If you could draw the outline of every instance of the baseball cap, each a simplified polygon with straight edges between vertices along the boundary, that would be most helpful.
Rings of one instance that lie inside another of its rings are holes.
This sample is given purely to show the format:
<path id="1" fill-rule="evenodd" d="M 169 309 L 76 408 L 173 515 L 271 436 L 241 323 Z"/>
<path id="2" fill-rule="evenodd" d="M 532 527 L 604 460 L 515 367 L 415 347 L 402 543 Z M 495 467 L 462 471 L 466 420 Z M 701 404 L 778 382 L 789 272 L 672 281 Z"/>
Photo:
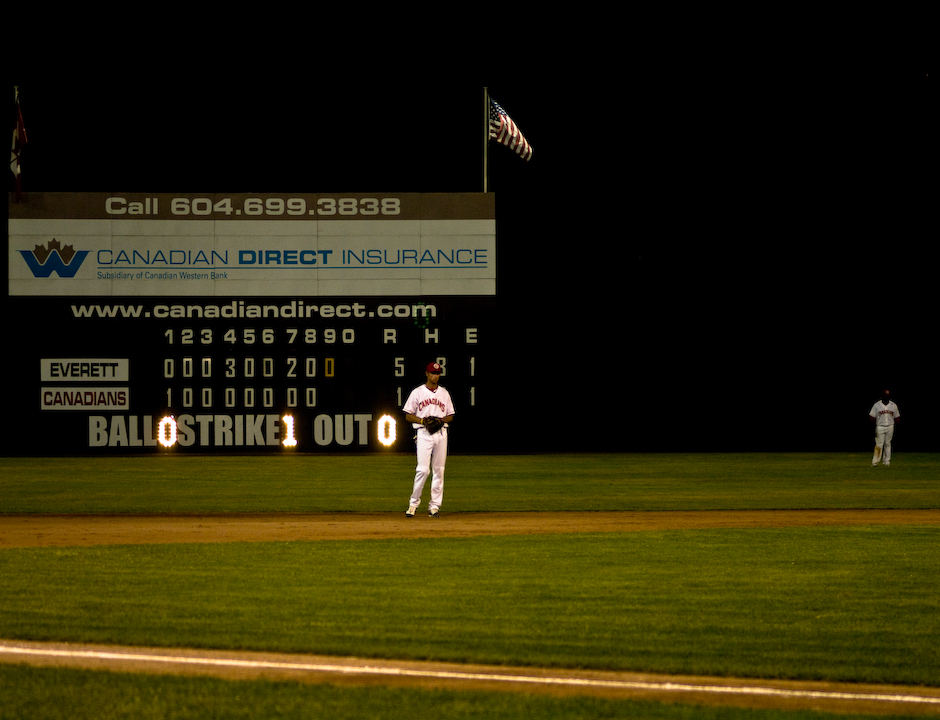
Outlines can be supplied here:
<path id="1" fill-rule="evenodd" d="M 436 362 L 432 362 L 427 365 L 426 372 L 440 374 L 442 370 L 441 366 Z"/>

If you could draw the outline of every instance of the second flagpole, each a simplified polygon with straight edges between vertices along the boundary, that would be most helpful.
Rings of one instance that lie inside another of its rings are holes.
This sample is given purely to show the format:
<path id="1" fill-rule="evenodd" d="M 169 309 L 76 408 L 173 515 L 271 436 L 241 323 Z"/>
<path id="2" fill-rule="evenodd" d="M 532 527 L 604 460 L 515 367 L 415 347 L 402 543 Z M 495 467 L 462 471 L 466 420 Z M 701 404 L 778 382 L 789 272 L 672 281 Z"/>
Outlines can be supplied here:
<path id="1" fill-rule="evenodd" d="M 483 93 L 483 192 L 485 195 L 488 191 L 488 151 L 489 129 L 489 113 L 488 88 L 484 86 Z"/>

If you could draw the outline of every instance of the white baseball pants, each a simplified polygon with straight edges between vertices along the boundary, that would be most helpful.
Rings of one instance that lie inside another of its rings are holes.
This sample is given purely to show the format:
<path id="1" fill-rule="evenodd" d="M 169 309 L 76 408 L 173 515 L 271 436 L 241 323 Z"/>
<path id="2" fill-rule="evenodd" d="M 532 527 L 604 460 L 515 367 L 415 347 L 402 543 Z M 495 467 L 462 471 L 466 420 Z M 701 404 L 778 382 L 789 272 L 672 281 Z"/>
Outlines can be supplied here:
<path id="1" fill-rule="evenodd" d="M 884 426 L 880 425 L 876 427 L 876 440 L 872 464 L 876 465 L 881 459 L 884 464 L 889 464 L 891 459 L 891 443 L 894 431 L 894 424 Z"/>
<path id="2" fill-rule="evenodd" d="M 445 465 L 447 454 L 447 427 L 432 435 L 428 433 L 424 427 L 417 429 L 416 447 L 417 463 L 410 505 L 419 507 L 424 486 L 429 475 L 432 479 L 429 506 L 429 510 L 439 510 L 442 503 Z"/>

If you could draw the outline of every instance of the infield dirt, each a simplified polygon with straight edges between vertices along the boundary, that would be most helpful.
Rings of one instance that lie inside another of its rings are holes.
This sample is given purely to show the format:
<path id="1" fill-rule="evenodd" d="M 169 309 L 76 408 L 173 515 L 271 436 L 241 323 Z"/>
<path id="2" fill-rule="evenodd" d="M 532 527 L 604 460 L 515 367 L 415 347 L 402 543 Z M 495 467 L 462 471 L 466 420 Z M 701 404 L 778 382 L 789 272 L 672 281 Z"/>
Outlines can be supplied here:
<path id="1" fill-rule="evenodd" d="M 638 512 L 540 512 L 444 513 L 434 520 L 419 512 L 415 518 L 406 518 L 403 513 L 286 513 L 219 515 L 0 515 L 0 548 L 208 542 L 264 542 L 485 536 L 519 534 L 628 532 L 681 529 L 786 527 L 882 524 L 940 524 L 940 510 L 849 510 L 798 510 Z"/>

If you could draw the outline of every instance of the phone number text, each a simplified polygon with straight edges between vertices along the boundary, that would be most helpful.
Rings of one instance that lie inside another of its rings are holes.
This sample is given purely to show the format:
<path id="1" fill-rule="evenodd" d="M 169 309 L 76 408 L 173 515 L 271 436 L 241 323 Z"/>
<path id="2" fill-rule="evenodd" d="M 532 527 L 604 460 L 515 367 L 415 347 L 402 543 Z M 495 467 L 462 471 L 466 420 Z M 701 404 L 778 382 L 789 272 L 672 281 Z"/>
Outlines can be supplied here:
<path id="1" fill-rule="evenodd" d="M 283 216 L 303 217 L 358 216 L 370 217 L 379 216 L 398 216 L 402 213 L 401 199 L 396 197 L 322 197 L 309 200 L 303 197 L 249 197 L 244 199 L 228 197 L 175 197 L 168 200 L 170 213 L 174 216 L 195 216 L 199 217 L 216 216 L 278 217 Z M 149 197 L 139 201 L 129 201 L 123 197 L 116 196 L 107 198 L 104 210 L 110 215 L 158 215 L 167 198 Z"/>

